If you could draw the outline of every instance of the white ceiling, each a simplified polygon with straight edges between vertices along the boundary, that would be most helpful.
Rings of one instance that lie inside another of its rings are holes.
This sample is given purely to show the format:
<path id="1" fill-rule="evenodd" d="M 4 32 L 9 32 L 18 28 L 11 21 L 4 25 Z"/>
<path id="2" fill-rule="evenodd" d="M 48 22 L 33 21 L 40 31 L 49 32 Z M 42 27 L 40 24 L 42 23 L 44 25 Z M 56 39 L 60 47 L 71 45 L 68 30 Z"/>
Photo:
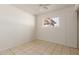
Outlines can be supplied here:
<path id="1" fill-rule="evenodd" d="M 73 4 L 16 4 L 11 6 L 14 6 L 22 10 L 30 13 L 38 15 L 37 14 L 45 13 L 49 11 L 52 11 L 61 9 L 69 7 L 76 6 Z M 43 8 L 46 7 L 48 8 Z M 40 6 L 41 5 L 43 6 Z"/>

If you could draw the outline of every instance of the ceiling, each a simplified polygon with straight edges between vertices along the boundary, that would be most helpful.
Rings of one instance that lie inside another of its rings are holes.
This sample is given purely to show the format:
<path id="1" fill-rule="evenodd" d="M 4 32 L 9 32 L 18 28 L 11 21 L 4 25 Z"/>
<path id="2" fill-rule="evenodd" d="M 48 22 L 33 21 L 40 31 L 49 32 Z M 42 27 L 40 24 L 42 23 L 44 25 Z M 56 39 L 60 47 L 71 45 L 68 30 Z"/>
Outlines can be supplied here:
<path id="1" fill-rule="evenodd" d="M 74 4 L 15 4 L 11 6 L 14 6 L 22 10 L 36 15 L 44 13 L 51 11 L 57 10 L 65 8 L 74 6 Z"/>

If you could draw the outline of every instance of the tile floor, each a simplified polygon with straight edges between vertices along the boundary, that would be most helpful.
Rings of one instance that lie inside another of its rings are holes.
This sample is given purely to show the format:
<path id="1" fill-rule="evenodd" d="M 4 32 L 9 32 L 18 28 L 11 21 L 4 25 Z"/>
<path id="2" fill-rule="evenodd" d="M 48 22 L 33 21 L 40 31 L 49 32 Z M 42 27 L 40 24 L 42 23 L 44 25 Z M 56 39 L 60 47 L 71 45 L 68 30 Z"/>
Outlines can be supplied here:
<path id="1" fill-rule="evenodd" d="M 4 51 L 0 51 L 0 55 L 78 55 L 79 53 L 79 49 L 66 47 L 62 45 L 57 44 L 46 41 L 40 40 L 34 40 L 30 42 L 29 42 L 14 48 L 8 49 Z"/>

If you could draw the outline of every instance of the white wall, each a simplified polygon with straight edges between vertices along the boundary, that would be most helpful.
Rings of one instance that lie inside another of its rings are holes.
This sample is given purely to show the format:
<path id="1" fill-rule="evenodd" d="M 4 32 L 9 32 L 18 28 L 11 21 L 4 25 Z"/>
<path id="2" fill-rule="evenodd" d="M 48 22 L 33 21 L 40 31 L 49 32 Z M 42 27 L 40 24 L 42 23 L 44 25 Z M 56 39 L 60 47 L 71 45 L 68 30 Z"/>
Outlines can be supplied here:
<path id="1" fill-rule="evenodd" d="M 78 27 L 77 25 L 78 29 L 77 27 L 78 31 L 77 29 L 78 33 L 77 32 L 78 35 L 78 43 L 77 41 L 78 45 L 78 49 L 79 47 L 79 10 L 77 13 L 77 23 Z"/>
<path id="2" fill-rule="evenodd" d="M 33 39 L 33 34 L 34 36 L 33 32 L 34 34 L 35 19 L 34 15 L 30 14 L 26 12 L 24 12 L 12 6 L 8 5 L 0 5 L 0 50 L 1 50 L 9 48 L 14 47 L 21 44 L 29 41 Z"/>
<path id="3" fill-rule="evenodd" d="M 71 8 L 67 8 L 60 10 L 56 11 L 58 10 L 54 11 L 52 11 L 44 14 L 38 15 L 37 26 L 37 39 L 49 41 L 54 42 L 56 43 L 65 45 L 71 47 L 77 48 L 77 17 L 76 12 L 75 12 L 73 7 L 69 7 Z M 55 17 L 53 16 L 58 16 L 59 18 L 59 27 L 54 28 L 52 27 L 42 27 L 42 21 L 44 18 L 45 17 Z"/>

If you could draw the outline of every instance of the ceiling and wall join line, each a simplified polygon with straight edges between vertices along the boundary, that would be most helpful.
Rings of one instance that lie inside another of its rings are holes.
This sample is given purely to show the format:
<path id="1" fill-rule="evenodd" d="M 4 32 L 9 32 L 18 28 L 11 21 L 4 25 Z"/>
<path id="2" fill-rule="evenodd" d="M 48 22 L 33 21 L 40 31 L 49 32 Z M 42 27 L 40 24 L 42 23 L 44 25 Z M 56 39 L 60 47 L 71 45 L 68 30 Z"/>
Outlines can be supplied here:
<path id="1" fill-rule="evenodd" d="M 9 5 L 0 5 L 0 50 L 3 50 L 8 48 L 12 48 L 25 43 L 31 41 L 33 39 L 34 35 L 35 20 L 35 16 L 27 12 L 25 12 L 19 9 Z"/>
<path id="2" fill-rule="evenodd" d="M 58 10 L 66 8 L 75 6 L 75 4 L 52 4 L 45 6 L 43 5 L 45 4 L 13 4 L 15 5 L 11 5 L 18 8 L 24 11 L 37 15 L 44 13 L 46 13 L 52 11 Z M 45 7 L 49 8 L 47 9 L 43 8 Z M 41 5 L 43 6 L 40 6 Z"/>
<path id="3" fill-rule="evenodd" d="M 71 47 L 77 48 L 77 17 L 76 12 L 77 14 L 76 10 L 78 7 L 79 6 L 75 7 L 75 5 L 51 5 L 53 6 L 50 10 L 46 11 L 44 9 L 41 13 L 39 10 L 39 9 L 38 5 L 29 5 L 31 6 L 27 5 L 12 5 L 18 8 L 19 9 L 24 10 L 22 11 L 27 11 L 33 14 L 37 15 L 37 20 L 36 18 L 37 24 L 36 22 L 37 27 L 36 30 L 37 28 L 36 32 L 37 30 L 36 36 L 37 34 L 37 39 L 45 40 L 57 43 L 65 45 Z M 43 17 L 48 17 L 46 16 L 55 17 L 53 16 L 58 16 L 60 21 L 60 26 L 59 27 L 54 29 L 49 27 L 48 28 L 42 27 L 42 21 Z M 34 7 L 35 6 L 37 7 Z"/>
<path id="4" fill-rule="evenodd" d="M 74 9 L 74 7 L 69 7 L 71 8 L 65 8 L 61 10 L 49 12 L 49 13 L 42 14 L 38 16 L 37 23 L 37 38 L 41 40 L 44 40 L 56 43 L 65 45 L 69 47 L 72 47 L 77 48 L 77 13 Z M 52 27 L 43 27 L 42 25 L 42 21 L 44 18 L 45 17 L 49 17 L 47 16 L 53 17 L 58 16 L 59 18 L 59 27 L 54 28 Z"/>

